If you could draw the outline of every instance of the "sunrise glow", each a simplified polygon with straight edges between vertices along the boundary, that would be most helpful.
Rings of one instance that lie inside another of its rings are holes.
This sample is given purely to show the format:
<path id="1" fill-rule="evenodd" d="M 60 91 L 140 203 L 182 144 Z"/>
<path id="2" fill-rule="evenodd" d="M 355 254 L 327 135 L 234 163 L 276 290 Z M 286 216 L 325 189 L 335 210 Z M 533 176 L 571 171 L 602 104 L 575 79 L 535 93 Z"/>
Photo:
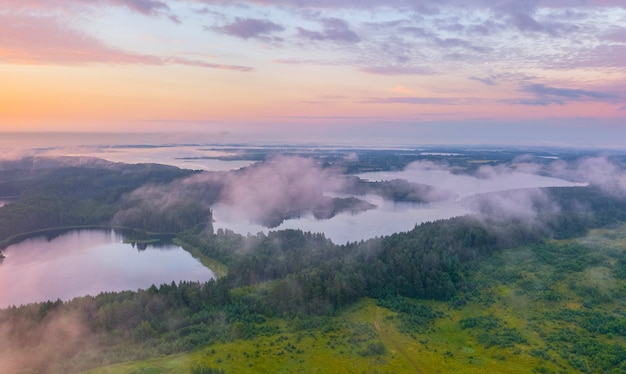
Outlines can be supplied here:
<path id="1" fill-rule="evenodd" d="M 196 131 L 263 134 L 270 140 L 274 134 L 288 134 L 291 139 L 310 136 L 348 141 L 393 132 L 397 140 L 421 142 L 516 143 L 560 143 L 581 145 L 583 139 L 598 145 L 619 146 L 626 116 L 626 6 L 622 0 L 592 1 L 411 1 L 318 1 L 108 0 L 90 1 L 0 0 L 0 131 Z"/>

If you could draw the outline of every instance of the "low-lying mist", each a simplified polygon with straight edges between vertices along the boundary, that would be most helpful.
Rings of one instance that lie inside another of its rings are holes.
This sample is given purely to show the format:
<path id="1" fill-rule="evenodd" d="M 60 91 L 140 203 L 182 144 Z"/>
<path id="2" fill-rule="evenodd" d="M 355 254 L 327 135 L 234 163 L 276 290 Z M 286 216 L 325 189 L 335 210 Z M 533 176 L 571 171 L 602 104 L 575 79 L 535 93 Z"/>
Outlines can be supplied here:
<path id="1" fill-rule="evenodd" d="M 468 171 L 446 163 L 415 162 L 398 172 L 381 172 L 346 176 L 341 169 L 328 167 L 313 158 L 280 156 L 237 171 L 225 172 L 194 172 L 167 183 L 148 183 L 124 195 L 114 223 L 132 226 L 136 223 L 152 224 L 149 217 L 166 217 L 172 231 L 201 223 L 218 228 L 230 228 L 240 233 L 267 231 L 268 226 L 277 229 L 296 228 L 314 232 L 323 232 L 327 237 L 340 244 L 409 230 L 420 223 L 471 214 L 478 218 L 478 225 L 489 224 L 496 220 L 527 223 L 530 228 L 546 223 L 545 216 L 573 209 L 586 209 L 584 202 L 568 201 L 571 206 L 565 206 L 554 190 L 580 190 L 587 185 L 611 195 L 626 197 L 626 174 L 623 166 L 605 157 L 585 158 L 569 162 L 535 163 L 527 159 L 495 166 L 484 165 Z M 32 325 L 16 326 L 8 309 L 0 322 L 0 372 L 15 373 L 27 368 L 34 372 L 54 372 L 53 363 L 97 349 L 110 349 L 116 342 L 103 343 L 102 337 L 92 332 L 94 321 L 104 321 L 98 331 L 107 331 L 106 321 L 115 319 L 122 327 L 126 323 L 133 328 L 133 339 L 140 341 L 155 334 L 153 327 L 138 317 L 143 312 L 153 309 L 163 311 L 171 325 L 178 316 L 166 314 L 170 307 L 146 293 L 144 304 L 118 303 L 124 314 L 115 315 L 104 307 L 100 314 L 87 315 L 96 309 L 92 298 L 77 299 L 74 305 L 85 304 L 86 315 L 50 312 L 45 304 L 19 310 L 34 318 L 14 318 Z M 427 268 L 438 263 L 438 258 L 425 256 L 417 261 L 394 261 L 411 271 L 415 267 Z M 429 254 L 436 252 L 426 239 L 438 235 L 447 236 L 450 232 L 433 230 L 434 234 L 410 241 Z M 361 253 L 374 256 L 384 239 L 362 243 Z M 242 248 L 255 240 L 265 240 L 267 236 L 241 238 Z M 381 272 L 387 282 L 397 274 L 392 271 Z M 403 245 L 400 252 L 411 253 L 411 244 Z M 328 272 L 341 283 L 341 272 Z M 372 181 L 398 181 L 406 181 L 378 185 Z M 324 249 L 332 252 L 339 248 L 328 245 Z M 345 283 L 348 291 L 353 290 L 352 284 Z"/>
<path id="2" fill-rule="evenodd" d="M 201 172 L 166 185 L 146 185 L 126 196 L 127 208 L 117 213 L 116 223 L 128 222 L 130 216 L 144 214 L 147 210 L 153 214 L 167 215 L 177 207 L 202 206 L 211 209 L 214 228 L 230 229 L 243 234 L 275 229 L 296 228 L 314 232 L 323 232 L 336 242 L 357 240 L 409 230 L 419 223 L 472 213 L 486 215 L 491 219 L 499 217 L 517 217 L 531 219 L 539 213 L 557 213 L 560 208 L 542 188 L 549 187 L 581 187 L 590 184 L 612 194 L 624 193 L 626 184 L 622 168 L 604 157 L 587 158 L 572 162 L 556 161 L 542 164 L 521 160 L 508 165 L 485 165 L 468 172 L 443 162 L 418 161 L 397 172 L 360 173 L 357 178 L 343 174 L 341 169 L 325 167 L 313 158 L 279 156 L 237 171 L 225 172 Z"/>

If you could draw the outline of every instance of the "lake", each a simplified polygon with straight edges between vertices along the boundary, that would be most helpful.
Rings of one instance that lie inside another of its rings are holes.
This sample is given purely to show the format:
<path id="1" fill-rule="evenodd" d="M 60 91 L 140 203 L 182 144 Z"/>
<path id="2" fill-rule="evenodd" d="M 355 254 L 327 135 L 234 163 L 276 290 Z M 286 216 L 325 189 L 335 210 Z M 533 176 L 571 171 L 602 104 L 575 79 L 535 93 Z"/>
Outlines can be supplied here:
<path id="1" fill-rule="evenodd" d="M 419 163 L 414 163 L 402 171 L 365 173 L 358 175 L 363 179 L 373 181 L 381 181 L 397 179 L 403 179 L 413 182 L 431 185 L 454 193 L 460 197 L 441 202 L 421 204 L 389 201 L 374 195 L 356 196 L 376 206 L 377 208 L 355 214 L 349 213 L 342 213 L 325 220 L 319 220 L 311 215 L 306 215 L 285 221 L 273 230 L 290 229 L 300 229 L 304 231 L 320 232 L 337 244 L 343 244 L 349 241 L 357 241 L 410 230 L 422 223 L 451 218 L 471 213 L 461 198 L 483 193 L 529 188 L 582 186 L 587 184 L 550 177 L 507 170 L 480 177 L 462 174 L 456 174 L 444 169 L 421 168 Z M 263 232 L 271 231 L 260 225 L 252 223 L 233 213 L 227 204 L 218 204 L 213 207 L 215 229 L 223 228 L 242 234 Z"/>
<path id="2" fill-rule="evenodd" d="M 0 160 L 7 159 L 16 159 L 26 156 L 54 156 L 93 157 L 113 162 L 120 162 L 132 164 L 147 163 L 156 163 L 174 166 L 185 169 L 213 171 L 223 171 L 234 170 L 251 165 L 254 161 L 244 160 L 223 160 L 218 157 L 232 156 L 232 153 L 221 151 L 220 146 L 208 145 L 222 138 L 218 137 L 205 135 L 145 133 L 13 133 L 0 133 Z"/>
<path id="3" fill-rule="evenodd" d="M 145 289 L 153 285 L 183 281 L 197 281 L 204 282 L 215 278 L 214 273 L 180 247 L 172 244 L 160 245 L 149 245 L 143 251 L 123 241 L 123 235 L 113 230 L 72 230 L 50 240 L 44 237 L 35 237 L 7 247 L 3 252 L 6 257 L 0 265 L 0 284 L 2 288 L 0 295 L 0 308 L 34 302 L 60 299 L 66 301 L 78 296 L 96 295 L 102 292 Z"/>
<path id="4" fill-rule="evenodd" d="M 281 225 L 271 230 L 298 229 L 318 233 L 323 233 L 336 244 L 344 244 L 350 241 L 358 241 L 413 229 L 415 225 L 425 222 L 459 216 L 469 213 L 467 209 L 452 201 L 439 203 L 419 204 L 395 202 L 383 199 L 377 196 L 368 195 L 359 197 L 377 206 L 377 208 L 355 214 L 349 213 L 341 213 L 329 219 L 317 219 L 311 215 L 304 215 L 298 218 L 286 220 Z M 252 223 L 238 216 L 231 216 L 228 206 L 218 204 L 213 207 L 214 217 L 214 229 L 228 229 L 244 235 L 248 233 L 255 234 L 259 232 L 268 233 L 269 229 L 261 225 Z"/>

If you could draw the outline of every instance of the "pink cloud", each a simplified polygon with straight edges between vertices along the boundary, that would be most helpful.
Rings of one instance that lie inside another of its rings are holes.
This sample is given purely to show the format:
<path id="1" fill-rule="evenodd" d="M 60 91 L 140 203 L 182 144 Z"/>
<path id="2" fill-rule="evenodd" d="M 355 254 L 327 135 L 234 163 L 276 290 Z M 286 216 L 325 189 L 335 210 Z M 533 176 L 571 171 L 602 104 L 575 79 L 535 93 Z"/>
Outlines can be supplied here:
<path id="1" fill-rule="evenodd" d="M 382 8 L 415 9 L 421 12 L 428 11 L 433 11 L 433 0 L 344 0 L 340 1 L 334 0 L 302 0 L 298 1 L 288 0 L 239 0 L 238 3 L 242 4 L 256 4 L 266 6 L 270 5 L 303 8 L 332 9 L 335 8 L 350 9 L 357 8 L 363 9 Z M 441 5 L 454 7 L 459 6 L 463 6 L 467 8 L 505 8 L 520 7 L 520 3 L 525 7 L 545 7 L 562 8 L 575 6 L 584 7 L 617 7 L 626 8 L 626 5 L 623 0 L 581 0 L 576 2 L 576 4 L 572 4 L 572 0 L 545 0 L 541 2 L 537 1 L 524 2 L 516 0 L 476 0 L 469 2 L 466 0 L 445 0 L 438 3 Z M 230 1 L 220 0 L 195 0 L 196 2 L 205 4 L 224 5 L 232 4 Z"/>
<path id="2" fill-rule="evenodd" d="M 37 17 L 0 15 L 0 61 L 7 63 L 17 63 L 42 64 L 46 63 L 59 64 L 75 64 L 99 62 L 108 63 L 139 63 L 156 64 L 161 61 L 156 57 L 130 54 L 107 46 L 99 40 L 63 25 L 57 19 L 50 17 Z"/>
<path id="3" fill-rule="evenodd" d="M 233 65 L 219 64 L 173 57 L 163 57 L 130 53 L 108 46 L 100 40 L 62 24 L 54 17 L 41 17 L 0 15 L 0 63 L 19 64 L 60 64 L 65 65 L 99 63 L 110 64 L 141 64 L 154 65 L 177 64 L 192 66 L 248 72 L 254 70 L 249 67 Z"/>
<path id="4" fill-rule="evenodd" d="M 7 10 L 50 10 L 65 9 L 70 10 L 85 9 L 90 6 L 112 6 L 123 7 L 135 12 L 147 15 L 155 15 L 161 12 L 167 12 L 171 9 L 165 2 L 154 0 L 92 0 L 88 1 L 82 0 L 22 0 L 18 1 L 10 0 L 0 0 L 0 8 Z"/>
<path id="5" fill-rule="evenodd" d="M 365 67 L 360 69 L 362 72 L 379 75 L 428 75 L 435 74 L 433 70 L 429 68 L 423 67 L 405 66 L 401 66 L 393 65 L 391 66 L 383 66 Z"/>

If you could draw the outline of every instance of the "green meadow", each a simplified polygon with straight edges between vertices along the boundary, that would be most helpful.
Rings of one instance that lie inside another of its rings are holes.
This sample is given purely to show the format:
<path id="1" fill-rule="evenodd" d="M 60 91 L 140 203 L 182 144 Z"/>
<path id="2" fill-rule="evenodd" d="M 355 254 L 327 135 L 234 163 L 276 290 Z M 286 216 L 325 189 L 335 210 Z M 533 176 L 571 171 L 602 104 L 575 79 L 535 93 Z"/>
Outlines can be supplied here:
<path id="1" fill-rule="evenodd" d="M 250 338 L 214 343 L 190 353 L 165 356 L 147 360 L 102 367 L 84 373 L 295 373 L 496 373 L 610 373 L 626 373 L 626 224 L 607 229 L 592 230 L 581 239 L 551 240 L 501 251 L 486 259 L 472 263 L 463 270 L 467 287 L 449 301 L 417 300 L 399 297 L 386 300 L 363 299 L 331 316 L 272 318 L 264 322 L 266 333 Z"/>

